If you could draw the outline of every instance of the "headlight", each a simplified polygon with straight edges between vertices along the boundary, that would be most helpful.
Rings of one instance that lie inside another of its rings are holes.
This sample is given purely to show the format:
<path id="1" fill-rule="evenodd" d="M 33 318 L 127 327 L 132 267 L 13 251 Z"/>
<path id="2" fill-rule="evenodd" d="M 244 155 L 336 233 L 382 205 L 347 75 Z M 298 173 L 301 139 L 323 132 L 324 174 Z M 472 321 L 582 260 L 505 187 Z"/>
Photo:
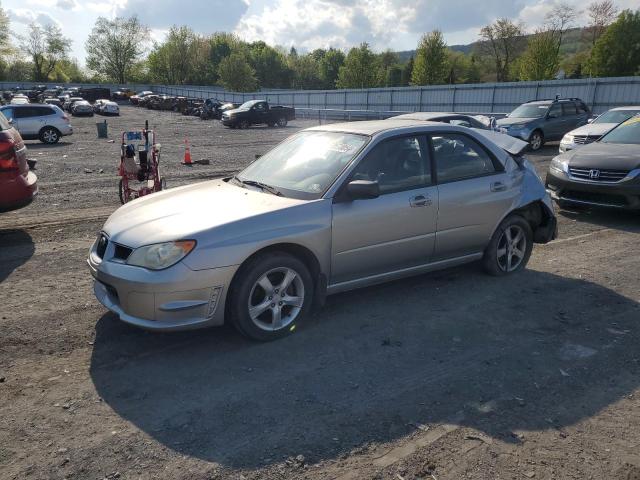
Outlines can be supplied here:
<path id="1" fill-rule="evenodd" d="M 568 160 L 562 159 L 559 157 L 555 157 L 551 162 L 550 167 L 550 171 L 561 174 L 567 175 L 569 172 L 568 164 Z"/>
<path id="2" fill-rule="evenodd" d="M 184 258 L 195 248 L 196 242 L 193 240 L 184 240 L 150 245 L 137 248 L 128 258 L 127 264 L 147 268 L 153 270 L 159 270 L 167 268 L 175 264 Z"/>
<path id="3" fill-rule="evenodd" d="M 562 139 L 561 143 L 573 143 L 574 141 L 574 136 L 569 134 L 566 134 Z"/>

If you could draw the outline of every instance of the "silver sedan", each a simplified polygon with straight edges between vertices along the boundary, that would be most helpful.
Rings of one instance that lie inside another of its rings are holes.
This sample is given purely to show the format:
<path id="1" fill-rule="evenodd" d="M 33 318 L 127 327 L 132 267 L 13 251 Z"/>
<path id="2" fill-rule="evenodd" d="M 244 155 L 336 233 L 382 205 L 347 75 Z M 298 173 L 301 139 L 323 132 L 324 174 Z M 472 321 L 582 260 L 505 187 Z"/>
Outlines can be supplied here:
<path id="1" fill-rule="evenodd" d="M 515 273 L 527 265 L 534 243 L 546 243 L 556 236 L 556 221 L 549 196 L 532 166 L 520 154 L 528 144 L 503 134 L 438 123 L 401 120 L 388 120 L 329 125 L 308 129 L 293 135 L 233 177 L 172 189 L 141 198 L 122 206 L 108 219 L 89 253 L 88 264 L 95 279 L 94 290 L 99 301 L 126 322 L 152 330 L 176 330 L 232 323 L 242 333 L 259 340 L 271 340 L 295 331 L 315 304 L 320 306 L 327 295 L 479 260 L 489 274 L 500 276 Z"/>

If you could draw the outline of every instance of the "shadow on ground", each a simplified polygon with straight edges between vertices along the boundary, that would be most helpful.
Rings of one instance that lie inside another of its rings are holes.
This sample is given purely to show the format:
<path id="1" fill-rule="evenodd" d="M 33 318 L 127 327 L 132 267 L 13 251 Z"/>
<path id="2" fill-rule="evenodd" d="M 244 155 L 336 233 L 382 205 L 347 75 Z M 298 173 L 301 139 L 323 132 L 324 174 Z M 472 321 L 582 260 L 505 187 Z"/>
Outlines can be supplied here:
<path id="1" fill-rule="evenodd" d="M 37 150 L 50 149 L 54 149 L 67 146 L 72 145 L 72 142 L 64 141 L 60 141 L 54 144 L 46 144 L 39 141 L 34 141 L 32 142 L 25 142 L 27 146 L 28 150 Z"/>
<path id="2" fill-rule="evenodd" d="M 557 213 L 570 220 L 596 225 L 617 230 L 623 231 L 640 233 L 640 212 L 600 208 L 582 208 L 577 206 L 569 208 L 569 207 L 560 209 Z"/>
<path id="3" fill-rule="evenodd" d="M 163 444 L 180 453 L 237 468 L 251 468 L 281 460 L 283 456 L 303 454 L 309 462 L 333 457 L 367 443 L 392 441 L 412 431 L 411 424 L 449 422 L 475 428 L 507 442 L 519 442 L 513 431 L 561 428 L 591 416 L 635 389 L 640 381 L 638 303 L 593 283 L 530 270 L 505 280 L 484 276 L 475 265 L 331 297 L 326 307 L 293 336 L 267 345 L 246 341 L 228 327 L 206 331 L 157 335 L 129 328 L 109 313 L 99 320 L 90 373 L 100 396 L 115 412 Z"/>
<path id="4" fill-rule="evenodd" d="M 28 261 L 33 255 L 35 251 L 35 246 L 31 236 L 25 230 L 9 230 L 0 230 L 0 284 L 16 269 Z"/>

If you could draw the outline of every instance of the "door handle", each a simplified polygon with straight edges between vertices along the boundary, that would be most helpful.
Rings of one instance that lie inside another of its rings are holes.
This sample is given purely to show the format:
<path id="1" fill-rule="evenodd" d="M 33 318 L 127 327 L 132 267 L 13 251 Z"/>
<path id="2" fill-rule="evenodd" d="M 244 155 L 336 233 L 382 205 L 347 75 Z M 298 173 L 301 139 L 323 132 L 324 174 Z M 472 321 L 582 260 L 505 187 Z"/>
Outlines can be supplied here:
<path id="1" fill-rule="evenodd" d="M 432 204 L 432 200 L 427 196 L 423 195 L 419 195 L 410 199 L 410 206 L 413 207 L 421 207 L 428 206 Z"/>
<path id="2" fill-rule="evenodd" d="M 490 190 L 493 192 L 499 192 L 504 191 L 508 188 L 507 187 L 504 183 L 500 182 L 495 182 L 491 184 Z"/>

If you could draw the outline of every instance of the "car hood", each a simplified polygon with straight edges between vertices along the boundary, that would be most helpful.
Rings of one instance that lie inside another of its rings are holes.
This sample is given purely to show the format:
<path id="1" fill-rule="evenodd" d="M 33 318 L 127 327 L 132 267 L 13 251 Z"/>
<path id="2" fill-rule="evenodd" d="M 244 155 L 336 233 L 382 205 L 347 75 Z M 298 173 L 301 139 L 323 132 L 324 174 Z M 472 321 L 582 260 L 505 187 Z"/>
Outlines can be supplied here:
<path id="1" fill-rule="evenodd" d="M 224 112 L 224 114 L 230 114 L 228 115 L 234 114 L 239 112 L 243 112 L 248 110 L 238 109 L 240 108 L 236 108 L 234 109 L 229 109 L 223 110 Z"/>
<path id="2" fill-rule="evenodd" d="M 140 198 L 121 207 L 109 217 L 102 230 L 115 242 L 133 248 L 145 245 L 183 239 L 194 239 L 199 241 L 209 231 L 241 223 L 246 220 L 276 212 L 285 216 L 290 208 L 302 207 L 313 202 L 277 196 L 248 188 L 238 187 L 219 179 L 171 189 Z M 245 224 L 242 229 L 243 236 L 251 233 Z"/>
<path id="3" fill-rule="evenodd" d="M 539 120 L 539 118 L 511 118 L 507 117 L 507 118 L 498 119 L 496 123 L 499 126 L 518 126 L 523 125 L 536 120 Z"/>
<path id="4" fill-rule="evenodd" d="M 601 142 L 594 142 L 579 149 L 573 150 L 563 155 L 564 158 L 569 160 L 570 167 L 596 169 L 631 170 L 640 168 L 640 145 L 603 143 Z"/>
<path id="5" fill-rule="evenodd" d="M 607 133 L 618 125 L 614 123 L 594 123 L 588 124 L 575 129 L 570 132 L 569 131 L 569 135 L 592 136 L 597 136 L 599 137 Z"/>

